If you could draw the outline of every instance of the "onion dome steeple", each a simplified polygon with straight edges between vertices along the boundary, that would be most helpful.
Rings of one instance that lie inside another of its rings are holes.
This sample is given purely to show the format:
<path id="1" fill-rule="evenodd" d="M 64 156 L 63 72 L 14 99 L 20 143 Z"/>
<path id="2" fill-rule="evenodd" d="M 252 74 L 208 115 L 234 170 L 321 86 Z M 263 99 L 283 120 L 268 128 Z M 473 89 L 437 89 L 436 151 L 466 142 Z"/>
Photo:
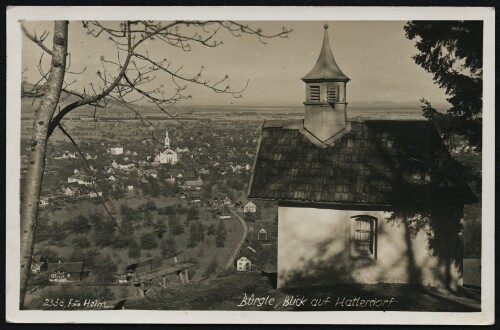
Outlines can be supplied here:
<path id="1" fill-rule="evenodd" d="M 337 64 L 331 50 L 328 35 L 328 25 L 325 23 L 323 43 L 318 59 L 313 69 L 305 76 L 301 79 L 306 83 L 306 98 L 304 103 L 305 107 L 304 128 L 306 135 L 312 142 L 321 147 L 330 146 L 350 129 L 347 120 L 347 83 L 350 79 L 343 73 Z"/>
<path id="2" fill-rule="evenodd" d="M 317 61 L 313 69 L 306 75 L 301 79 L 306 82 L 313 81 L 339 81 L 346 82 L 350 80 L 341 70 L 336 62 L 331 49 L 329 41 L 328 32 L 328 24 L 324 24 L 324 33 L 323 44 Z"/>

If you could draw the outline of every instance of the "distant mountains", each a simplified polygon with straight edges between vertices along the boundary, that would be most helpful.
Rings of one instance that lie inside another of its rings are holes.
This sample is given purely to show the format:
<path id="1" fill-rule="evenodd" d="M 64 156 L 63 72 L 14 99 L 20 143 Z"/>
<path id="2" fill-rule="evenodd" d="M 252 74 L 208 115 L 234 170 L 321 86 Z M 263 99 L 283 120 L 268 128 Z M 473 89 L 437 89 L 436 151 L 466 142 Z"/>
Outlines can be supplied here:
<path id="1" fill-rule="evenodd" d="M 231 110 L 248 111 L 278 110 L 282 109 L 294 112 L 299 112 L 303 111 L 303 104 L 283 105 L 262 105 L 264 104 L 248 105 L 194 105 L 180 104 L 177 108 L 182 111 L 188 109 L 192 111 L 203 110 L 212 110 L 227 111 Z M 418 100 L 411 102 L 399 102 L 383 101 L 361 102 L 350 102 L 348 107 L 352 109 L 377 110 L 386 109 L 390 110 L 395 109 L 402 111 L 409 110 L 413 111 L 420 110 L 422 104 Z M 112 99 L 107 98 L 109 108 L 105 109 L 100 109 L 100 112 L 109 114 L 114 113 L 118 114 L 122 111 L 127 111 L 130 115 L 130 109 L 126 109 L 124 105 Z M 37 106 L 32 106 L 32 97 L 22 97 L 22 113 L 26 114 L 34 112 Z M 139 111 L 152 112 L 158 112 L 157 108 L 148 103 L 144 104 L 134 104 L 133 108 Z M 77 96 L 72 95 L 62 92 L 61 97 L 65 100 L 61 103 L 64 105 L 80 100 Z M 446 103 L 431 103 L 435 108 L 441 111 L 448 109 L 450 105 Z M 30 91 L 34 85 L 27 83 L 23 83 L 23 92 Z M 83 108 L 93 108 L 90 105 Z"/>

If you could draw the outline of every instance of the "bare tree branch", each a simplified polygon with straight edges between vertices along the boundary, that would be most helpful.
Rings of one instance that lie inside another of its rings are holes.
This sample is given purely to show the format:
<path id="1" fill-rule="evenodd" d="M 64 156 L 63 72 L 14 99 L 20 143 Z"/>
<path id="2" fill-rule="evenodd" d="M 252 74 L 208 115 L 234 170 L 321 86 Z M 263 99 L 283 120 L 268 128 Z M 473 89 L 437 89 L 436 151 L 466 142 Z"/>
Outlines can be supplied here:
<path id="1" fill-rule="evenodd" d="M 21 27 L 22 31 L 26 36 L 29 39 L 38 45 L 44 51 L 52 56 L 53 54 L 52 50 L 46 47 L 43 43 L 48 36 L 49 34 L 48 32 L 44 31 L 40 37 L 39 39 L 36 34 L 36 31 L 34 35 L 33 35 L 29 33 L 23 23 L 21 23 Z"/>

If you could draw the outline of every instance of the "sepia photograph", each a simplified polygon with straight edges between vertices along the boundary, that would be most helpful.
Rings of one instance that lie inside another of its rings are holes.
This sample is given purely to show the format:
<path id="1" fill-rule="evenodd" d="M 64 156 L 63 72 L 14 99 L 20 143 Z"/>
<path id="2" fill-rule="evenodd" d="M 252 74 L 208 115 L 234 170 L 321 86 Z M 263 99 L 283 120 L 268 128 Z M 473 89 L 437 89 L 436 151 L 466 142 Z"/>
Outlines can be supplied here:
<path id="1" fill-rule="evenodd" d="M 201 8 L 195 13 L 183 7 L 136 8 L 117 7 L 115 14 L 90 13 L 91 8 L 69 7 L 67 12 L 56 6 L 51 13 L 36 7 L 8 8 L 8 73 L 17 77 L 8 85 L 7 138 L 8 169 L 7 186 L 7 276 L 12 304 L 6 308 L 11 322 L 228 323 L 264 323 L 279 315 L 277 323 L 407 323 L 492 324 L 493 320 L 494 118 L 494 8 L 379 8 L 368 13 L 367 8 L 286 8 L 276 17 L 257 8 Z M 145 311 L 154 311 L 149 321 L 135 317 Z"/>

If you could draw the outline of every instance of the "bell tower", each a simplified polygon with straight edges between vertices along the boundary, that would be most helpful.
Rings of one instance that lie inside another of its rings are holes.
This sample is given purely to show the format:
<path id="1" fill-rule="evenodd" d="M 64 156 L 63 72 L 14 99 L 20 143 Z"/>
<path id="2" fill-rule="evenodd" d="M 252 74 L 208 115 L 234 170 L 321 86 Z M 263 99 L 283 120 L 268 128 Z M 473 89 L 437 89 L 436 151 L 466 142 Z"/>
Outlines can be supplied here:
<path id="1" fill-rule="evenodd" d="M 311 141 L 318 145 L 326 147 L 342 136 L 345 132 L 348 125 L 347 120 L 347 114 L 346 85 L 350 79 L 343 73 L 336 62 L 331 49 L 328 34 L 328 25 L 324 24 L 324 34 L 322 47 L 317 61 L 312 70 L 301 79 L 306 83 L 306 101 L 304 102 L 305 108 L 304 129 Z"/>
<path id="2" fill-rule="evenodd" d="M 168 128 L 166 131 L 166 136 L 164 142 L 164 144 L 166 148 L 170 148 L 170 139 L 168 133 Z"/>

